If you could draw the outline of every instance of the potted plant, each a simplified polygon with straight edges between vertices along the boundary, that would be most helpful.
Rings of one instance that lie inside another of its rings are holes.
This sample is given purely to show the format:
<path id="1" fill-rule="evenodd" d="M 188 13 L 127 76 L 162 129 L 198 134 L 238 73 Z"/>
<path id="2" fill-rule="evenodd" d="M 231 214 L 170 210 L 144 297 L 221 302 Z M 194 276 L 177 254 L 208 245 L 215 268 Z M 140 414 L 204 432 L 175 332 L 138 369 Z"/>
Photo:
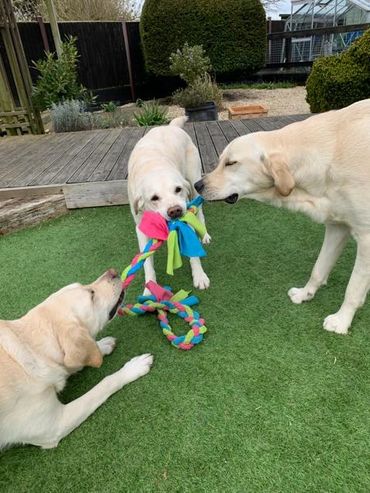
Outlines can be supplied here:
<path id="1" fill-rule="evenodd" d="M 222 92 L 217 85 L 212 79 L 209 73 L 211 69 L 210 59 L 205 54 L 203 47 L 199 45 L 190 46 L 186 42 L 181 51 L 180 48 L 170 56 L 171 72 L 186 82 L 186 88 L 177 90 L 173 95 L 173 102 L 181 106 L 185 109 L 185 114 L 189 117 L 189 121 L 197 121 L 218 120 L 218 115 L 217 108 L 221 106 L 222 98 Z"/>

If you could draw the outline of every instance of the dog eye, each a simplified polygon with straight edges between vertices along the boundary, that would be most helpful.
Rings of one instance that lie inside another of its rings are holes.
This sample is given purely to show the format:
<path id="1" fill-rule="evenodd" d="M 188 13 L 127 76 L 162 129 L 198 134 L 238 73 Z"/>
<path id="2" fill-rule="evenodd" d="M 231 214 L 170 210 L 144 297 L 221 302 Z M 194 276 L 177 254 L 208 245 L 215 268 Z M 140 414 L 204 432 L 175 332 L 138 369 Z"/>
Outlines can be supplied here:
<path id="1" fill-rule="evenodd" d="M 154 194 L 151 198 L 152 201 L 158 201 L 159 200 L 159 196 L 155 195 Z"/>
<path id="2" fill-rule="evenodd" d="M 227 162 L 225 163 L 225 167 L 235 165 L 233 164 L 237 164 L 237 161 L 233 161 L 231 162 Z"/>
<path id="3" fill-rule="evenodd" d="M 90 291 L 91 297 L 91 299 L 94 300 L 95 295 L 95 291 L 93 290 Z"/>
<path id="4" fill-rule="evenodd" d="M 182 191 L 182 187 L 176 187 L 175 192 L 176 193 L 180 193 Z"/>

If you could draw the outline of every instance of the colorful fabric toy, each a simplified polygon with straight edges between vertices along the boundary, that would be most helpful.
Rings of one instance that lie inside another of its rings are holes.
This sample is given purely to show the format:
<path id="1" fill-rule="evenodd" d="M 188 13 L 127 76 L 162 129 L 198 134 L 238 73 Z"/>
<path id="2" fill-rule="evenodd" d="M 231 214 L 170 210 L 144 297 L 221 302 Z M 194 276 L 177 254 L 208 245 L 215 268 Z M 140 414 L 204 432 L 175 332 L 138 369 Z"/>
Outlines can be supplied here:
<path id="1" fill-rule="evenodd" d="M 192 257 L 202 257 L 206 255 L 199 239 L 204 237 L 207 232 L 204 224 L 200 222 L 196 215 L 203 202 L 201 196 L 188 203 L 187 212 L 180 218 L 168 222 L 158 213 L 148 211 L 144 212 L 139 228 L 150 239 L 143 251 L 136 255 L 129 266 L 123 271 L 121 277 L 124 290 L 133 280 L 137 272 L 144 264 L 145 260 L 156 252 L 166 240 L 168 245 L 167 268 L 167 273 L 173 275 L 174 270 L 182 266 L 181 255 Z M 173 345 L 178 348 L 188 350 L 202 341 L 203 335 L 207 330 L 205 322 L 200 316 L 198 312 L 192 310 L 191 306 L 200 302 L 195 296 L 189 296 L 188 292 L 182 290 L 174 295 L 170 287 L 164 288 L 151 281 L 146 286 L 151 292 L 151 296 L 139 296 L 138 301 L 135 305 L 128 305 L 120 307 L 117 313 L 121 315 L 129 315 L 134 316 L 156 311 L 162 332 Z M 187 334 L 182 336 L 176 336 L 171 329 L 166 312 L 176 314 L 187 322 L 191 327 Z"/>

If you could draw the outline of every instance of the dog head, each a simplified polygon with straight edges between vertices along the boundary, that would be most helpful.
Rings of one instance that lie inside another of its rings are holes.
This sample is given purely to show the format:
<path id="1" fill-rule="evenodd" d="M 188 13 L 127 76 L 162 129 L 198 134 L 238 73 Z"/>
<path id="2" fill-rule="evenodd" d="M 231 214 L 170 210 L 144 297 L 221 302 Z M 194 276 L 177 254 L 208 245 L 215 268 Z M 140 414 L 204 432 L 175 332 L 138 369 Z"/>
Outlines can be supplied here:
<path id="1" fill-rule="evenodd" d="M 160 213 L 164 219 L 169 220 L 181 217 L 186 211 L 186 203 L 191 191 L 191 186 L 188 181 L 184 178 L 178 170 L 174 169 L 159 170 L 155 174 L 149 173 L 145 174 L 137 188 L 136 195 L 133 200 L 133 206 L 135 214 L 139 214 L 146 210 L 154 211 Z"/>
<path id="2" fill-rule="evenodd" d="M 42 303 L 29 312 L 26 317 L 40 326 L 47 325 L 51 327 L 58 341 L 63 354 L 63 361 L 65 368 L 79 368 L 85 366 L 99 367 L 102 362 L 102 356 L 94 338 L 115 315 L 119 305 L 123 301 L 124 293 L 119 275 L 111 268 L 90 285 L 83 285 L 76 283 L 66 286 L 50 296 Z"/>
<path id="3" fill-rule="evenodd" d="M 219 162 L 214 171 L 208 174 L 194 185 L 196 190 L 207 200 L 224 200 L 229 203 L 235 203 L 240 197 L 252 197 L 257 198 L 260 193 L 274 186 L 279 196 L 288 196 L 295 186 L 295 182 L 282 153 L 276 152 L 270 154 L 266 153 L 258 140 L 253 134 L 237 138 L 228 145 L 220 156 Z"/>

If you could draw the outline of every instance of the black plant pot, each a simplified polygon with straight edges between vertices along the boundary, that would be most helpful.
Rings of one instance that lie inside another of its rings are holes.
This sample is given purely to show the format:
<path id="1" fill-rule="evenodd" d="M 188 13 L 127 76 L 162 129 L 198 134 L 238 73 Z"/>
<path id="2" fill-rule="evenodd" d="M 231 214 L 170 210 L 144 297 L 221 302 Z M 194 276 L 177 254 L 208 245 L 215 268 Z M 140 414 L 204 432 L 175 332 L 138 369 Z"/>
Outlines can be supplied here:
<path id="1" fill-rule="evenodd" d="M 211 121 L 218 120 L 218 115 L 217 108 L 214 102 L 212 101 L 204 104 L 202 106 L 189 108 L 185 108 L 185 113 L 188 117 L 190 122 L 203 121 Z"/>

